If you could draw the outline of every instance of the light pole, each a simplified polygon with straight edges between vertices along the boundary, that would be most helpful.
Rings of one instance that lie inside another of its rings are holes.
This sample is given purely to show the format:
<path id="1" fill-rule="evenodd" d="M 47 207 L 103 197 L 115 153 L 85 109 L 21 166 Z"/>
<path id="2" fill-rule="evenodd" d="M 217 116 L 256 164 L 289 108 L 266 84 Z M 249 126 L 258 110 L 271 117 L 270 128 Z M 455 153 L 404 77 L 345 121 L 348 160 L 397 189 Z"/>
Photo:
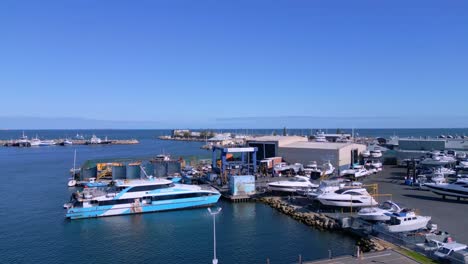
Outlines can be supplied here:
<path id="1" fill-rule="evenodd" d="M 216 257 L 216 223 L 215 219 L 216 215 L 220 213 L 222 209 L 223 208 L 218 207 L 215 211 L 212 211 L 211 208 L 208 208 L 208 210 L 210 214 L 213 218 L 213 240 L 214 246 L 213 244 L 214 249 L 213 258 L 212 264 L 216 264 L 218 263 L 218 259 Z"/>

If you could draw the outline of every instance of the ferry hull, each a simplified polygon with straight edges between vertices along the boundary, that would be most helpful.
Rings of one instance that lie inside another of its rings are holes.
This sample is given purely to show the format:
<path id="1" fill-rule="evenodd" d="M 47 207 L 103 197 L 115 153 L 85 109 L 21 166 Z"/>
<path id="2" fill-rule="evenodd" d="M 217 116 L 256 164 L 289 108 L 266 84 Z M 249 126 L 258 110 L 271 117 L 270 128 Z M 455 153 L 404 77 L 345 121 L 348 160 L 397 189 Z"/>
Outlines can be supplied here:
<path id="1" fill-rule="evenodd" d="M 72 220 L 79 219 L 103 217 L 110 216 L 123 215 L 147 213 L 185 209 L 201 207 L 207 207 L 217 203 L 221 195 L 212 195 L 212 196 L 200 198 L 183 199 L 153 202 L 150 204 L 125 204 L 109 206 L 100 206 L 84 208 L 72 208 L 67 211 L 66 217 Z"/>

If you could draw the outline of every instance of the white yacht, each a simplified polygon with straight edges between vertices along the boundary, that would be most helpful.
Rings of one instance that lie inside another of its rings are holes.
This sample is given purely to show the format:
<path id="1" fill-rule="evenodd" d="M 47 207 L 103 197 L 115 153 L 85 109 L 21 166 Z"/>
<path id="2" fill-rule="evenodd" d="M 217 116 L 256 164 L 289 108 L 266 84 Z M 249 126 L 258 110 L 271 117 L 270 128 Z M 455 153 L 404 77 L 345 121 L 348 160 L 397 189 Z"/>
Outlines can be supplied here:
<path id="1" fill-rule="evenodd" d="M 390 220 L 384 223 L 380 223 L 373 226 L 375 229 L 393 233 L 400 232 L 407 232 L 414 231 L 426 228 L 428 223 L 431 219 L 431 216 L 422 216 L 416 215 L 412 210 L 404 209 L 397 213 L 387 214 L 390 216 Z"/>
<path id="2" fill-rule="evenodd" d="M 369 157 L 370 157 L 371 154 L 369 150 L 365 150 L 361 153 L 362 157 L 366 158 Z"/>
<path id="3" fill-rule="evenodd" d="M 320 167 L 317 166 L 317 162 L 314 161 L 308 164 L 309 165 L 304 166 L 304 171 L 306 174 L 307 175 L 311 175 L 309 176 L 316 175 L 320 176 L 323 175 L 331 175 L 334 173 L 335 169 L 335 167 L 329 161 L 326 163 L 325 163 Z"/>
<path id="4" fill-rule="evenodd" d="M 468 198 L 468 181 L 464 179 L 458 179 L 456 182 L 452 183 L 428 183 L 424 184 L 424 186 L 433 192 L 440 195 L 444 198 L 447 196 L 454 197 L 459 198 L 457 199 L 464 198 Z"/>
<path id="5" fill-rule="evenodd" d="M 401 207 L 392 201 L 386 201 L 377 207 L 362 208 L 358 213 L 359 217 L 365 220 L 372 221 L 385 221 L 390 220 L 390 216 L 389 214 L 393 213 L 397 213 L 401 211 Z"/>
<path id="6" fill-rule="evenodd" d="M 347 170 L 345 170 L 341 171 L 340 176 L 351 176 L 355 178 L 357 178 L 367 176 L 371 174 L 371 172 L 370 172 L 361 165 L 354 165 L 353 167 Z"/>
<path id="7" fill-rule="evenodd" d="M 423 159 L 420 163 L 421 165 L 430 166 L 445 166 L 448 164 L 452 164 L 456 162 L 456 159 L 452 156 L 447 156 L 445 153 L 441 152 L 434 151 L 430 153 L 429 152 L 430 157 Z"/>
<path id="8" fill-rule="evenodd" d="M 332 193 L 340 189 L 362 188 L 362 183 L 358 182 L 354 182 L 341 180 L 324 180 L 326 181 L 321 181 L 319 187 L 311 192 L 308 193 L 308 197 L 314 199 L 318 197 L 319 195 L 328 193 Z"/>
<path id="9" fill-rule="evenodd" d="M 305 193 L 317 188 L 319 186 L 318 185 L 311 182 L 310 181 L 308 177 L 300 176 L 296 176 L 292 178 L 291 179 L 282 181 L 272 182 L 268 184 L 268 188 L 270 191 L 293 192 L 298 192 Z"/>
<path id="10" fill-rule="evenodd" d="M 319 195 L 315 198 L 319 201 L 324 205 L 342 207 L 360 207 L 373 206 L 378 204 L 374 199 L 367 191 L 366 189 L 362 188 L 355 188 L 349 189 L 340 189 L 333 192 L 325 193 Z"/>
<path id="11" fill-rule="evenodd" d="M 459 159 L 465 159 L 467 157 L 465 152 L 457 152 L 456 154 L 456 158 Z"/>
<path id="12" fill-rule="evenodd" d="M 39 144 L 39 146 L 49 146 L 54 145 L 57 143 L 53 140 L 41 140 Z"/>
<path id="13" fill-rule="evenodd" d="M 91 144 L 101 144 L 102 140 L 95 135 L 93 134 L 89 142 Z"/>
<path id="14" fill-rule="evenodd" d="M 382 151 L 380 149 L 376 148 L 373 149 L 375 150 L 370 151 L 370 157 L 377 158 L 383 157 L 382 156 Z"/>
<path id="15" fill-rule="evenodd" d="M 462 170 L 464 169 L 468 169 L 468 161 L 460 161 L 458 166 L 457 167 L 457 168 Z"/>
<path id="16" fill-rule="evenodd" d="M 30 143 L 32 147 L 33 146 L 40 146 L 41 142 L 42 141 L 38 138 L 37 134 L 36 137 L 31 139 Z"/>
<path id="17" fill-rule="evenodd" d="M 281 162 L 279 163 L 274 165 L 273 169 L 274 173 L 274 174 L 278 174 L 280 175 L 283 173 L 288 173 L 288 172 L 297 174 L 299 172 L 304 170 L 304 169 L 303 165 L 299 163 L 289 164 L 289 165 L 285 162 Z"/>
<path id="18" fill-rule="evenodd" d="M 75 192 L 68 203 L 64 204 L 64 208 L 67 209 L 66 218 L 72 219 L 91 218 L 118 215 L 135 214 L 162 211 L 207 206 L 217 203 L 220 197 L 220 193 L 216 190 L 210 187 L 192 185 L 174 184 L 171 180 L 150 178 L 143 180 L 134 180 L 116 181 L 113 187 L 95 188 L 86 188 L 82 191 Z"/>
<path id="19" fill-rule="evenodd" d="M 307 175 L 320 174 L 321 174 L 321 170 L 319 169 L 316 161 L 313 161 L 308 164 L 304 166 L 304 171 Z"/>
<path id="20" fill-rule="evenodd" d="M 326 134 L 322 131 L 317 131 L 315 135 L 315 141 L 318 142 L 327 142 L 325 135 Z"/>

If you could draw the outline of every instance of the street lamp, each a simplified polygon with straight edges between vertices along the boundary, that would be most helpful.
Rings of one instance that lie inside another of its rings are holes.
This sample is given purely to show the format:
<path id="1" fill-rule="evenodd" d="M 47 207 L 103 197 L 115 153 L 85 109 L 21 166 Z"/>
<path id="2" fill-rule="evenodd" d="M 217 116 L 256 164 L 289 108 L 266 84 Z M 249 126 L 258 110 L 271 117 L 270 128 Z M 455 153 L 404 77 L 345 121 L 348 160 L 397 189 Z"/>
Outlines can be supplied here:
<path id="1" fill-rule="evenodd" d="M 216 257 L 216 224 L 215 219 L 216 215 L 220 213 L 222 209 L 223 208 L 218 207 L 216 210 L 212 211 L 211 208 L 207 208 L 207 209 L 212 217 L 213 215 L 213 230 L 214 252 L 212 264 L 216 264 L 218 263 L 218 259 Z"/>

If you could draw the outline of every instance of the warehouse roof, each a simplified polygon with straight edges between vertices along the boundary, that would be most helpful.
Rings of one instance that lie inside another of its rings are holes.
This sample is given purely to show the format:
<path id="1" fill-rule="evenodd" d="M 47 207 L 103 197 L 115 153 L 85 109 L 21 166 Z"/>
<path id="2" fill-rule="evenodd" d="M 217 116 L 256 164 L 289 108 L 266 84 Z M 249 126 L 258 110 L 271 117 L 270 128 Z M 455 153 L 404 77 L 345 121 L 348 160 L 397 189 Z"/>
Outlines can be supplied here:
<path id="1" fill-rule="evenodd" d="M 305 137 L 297 136 L 261 136 L 259 137 L 249 138 L 248 141 L 251 142 L 278 142 L 278 146 L 281 147 L 285 145 L 297 142 L 306 142 L 309 140 Z"/>
<path id="2" fill-rule="evenodd" d="M 281 147 L 288 148 L 294 148 L 315 149 L 328 149 L 337 150 L 347 146 L 354 145 L 360 145 L 362 144 L 350 143 L 346 143 L 326 142 L 295 142 L 283 146 Z"/>

